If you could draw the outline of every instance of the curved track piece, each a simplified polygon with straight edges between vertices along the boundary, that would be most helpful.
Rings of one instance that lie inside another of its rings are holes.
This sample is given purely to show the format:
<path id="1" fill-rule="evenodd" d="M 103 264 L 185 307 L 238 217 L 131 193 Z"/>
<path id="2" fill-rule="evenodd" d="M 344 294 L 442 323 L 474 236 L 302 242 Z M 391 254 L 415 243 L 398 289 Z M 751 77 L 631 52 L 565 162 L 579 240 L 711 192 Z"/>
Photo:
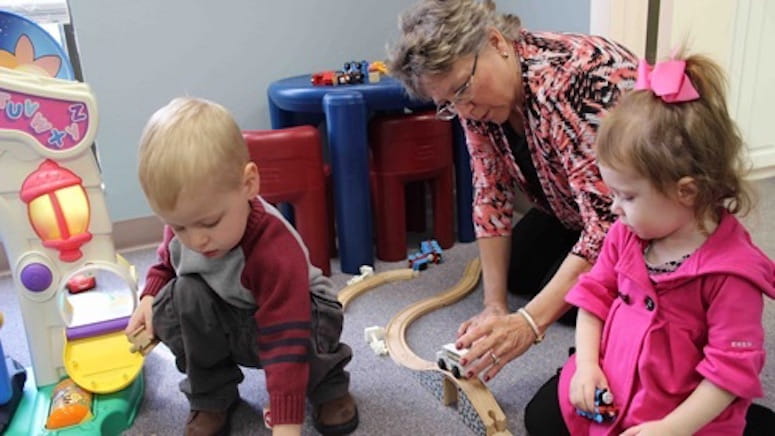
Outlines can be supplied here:
<path id="1" fill-rule="evenodd" d="M 418 276 L 419 272 L 409 268 L 403 268 L 379 273 L 368 277 L 352 285 L 347 286 L 340 291 L 337 296 L 338 301 L 342 304 L 344 310 L 352 299 L 373 288 L 389 282 L 412 279 Z"/>
<path id="2" fill-rule="evenodd" d="M 457 402 L 457 408 L 467 425 L 477 433 L 489 435 L 509 435 L 505 415 L 489 390 L 477 377 L 469 379 L 456 379 L 449 373 L 438 368 L 435 362 L 424 360 L 411 350 L 406 341 L 406 330 L 411 323 L 428 312 L 454 303 L 469 293 L 478 283 L 481 271 L 480 261 L 477 257 L 469 263 L 462 278 L 455 286 L 440 294 L 420 301 L 406 308 L 391 319 L 386 328 L 386 341 L 390 356 L 399 364 L 415 371 L 423 371 L 418 376 L 423 384 L 430 388 L 446 405 Z"/>

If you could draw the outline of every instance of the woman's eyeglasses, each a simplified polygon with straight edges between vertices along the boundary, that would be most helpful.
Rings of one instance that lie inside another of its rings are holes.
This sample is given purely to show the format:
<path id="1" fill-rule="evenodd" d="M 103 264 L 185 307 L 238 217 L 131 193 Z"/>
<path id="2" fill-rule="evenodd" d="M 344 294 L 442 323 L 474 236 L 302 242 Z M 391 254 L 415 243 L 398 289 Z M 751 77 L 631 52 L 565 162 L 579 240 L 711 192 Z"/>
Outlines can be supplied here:
<path id="1" fill-rule="evenodd" d="M 455 105 L 463 101 L 470 101 L 470 91 L 475 73 L 478 59 L 478 52 L 474 58 L 472 70 L 466 82 L 459 88 L 455 92 L 452 99 L 439 103 L 437 106 L 436 118 L 443 120 L 450 120 L 454 118 L 458 115 Z"/>

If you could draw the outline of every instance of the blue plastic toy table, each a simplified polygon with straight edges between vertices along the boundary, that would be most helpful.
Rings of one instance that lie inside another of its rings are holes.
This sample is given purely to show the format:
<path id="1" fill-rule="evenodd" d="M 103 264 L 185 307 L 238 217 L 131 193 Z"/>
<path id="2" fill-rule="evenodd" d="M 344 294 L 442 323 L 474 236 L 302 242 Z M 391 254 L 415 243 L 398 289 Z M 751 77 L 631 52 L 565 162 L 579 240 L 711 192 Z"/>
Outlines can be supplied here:
<path id="1" fill-rule="evenodd" d="M 367 138 L 369 115 L 377 111 L 399 111 L 405 109 L 427 109 L 430 103 L 409 99 L 399 81 L 385 76 L 379 82 L 373 83 L 337 86 L 311 86 L 310 75 L 303 75 L 284 79 L 271 83 L 268 89 L 269 108 L 272 128 L 276 129 L 305 124 L 316 125 L 325 119 L 332 172 L 335 215 L 338 231 L 338 244 L 342 272 L 358 275 L 360 265 L 374 265 L 372 212 L 370 206 L 368 143 Z M 455 122 L 455 153 L 457 205 L 458 241 L 469 242 L 474 240 L 472 217 L 472 193 L 470 161 L 460 123 Z"/>

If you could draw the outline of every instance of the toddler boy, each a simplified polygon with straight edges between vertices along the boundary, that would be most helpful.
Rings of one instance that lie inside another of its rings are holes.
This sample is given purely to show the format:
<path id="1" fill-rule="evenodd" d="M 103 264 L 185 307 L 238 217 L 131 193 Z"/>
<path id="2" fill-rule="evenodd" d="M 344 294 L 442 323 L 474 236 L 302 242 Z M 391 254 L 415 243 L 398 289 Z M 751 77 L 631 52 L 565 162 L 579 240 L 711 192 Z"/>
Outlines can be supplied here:
<path id="1" fill-rule="evenodd" d="M 158 249 L 159 262 L 150 268 L 138 308 L 130 319 L 127 333 L 144 326 L 174 353 L 178 370 L 186 374 L 179 387 L 187 397 L 191 408 L 184 432 L 188 435 L 228 434 L 230 414 L 239 402 L 238 385 L 244 378 L 239 366 L 264 368 L 275 434 L 300 434 L 307 397 L 313 406 L 313 424 L 322 434 L 346 434 L 358 427 L 358 410 L 349 392 L 349 374 L 343 369 L 353 356 L 350 347 L 339 341 L 343 322 L 342 308 L 332 293 L 332 283 L 311 265 L 300 237 L 275 208 L 259 197 L 259 172 L 251 161 L 239 127 L 224 107 L 202 99 L 177 98 L 153 114 L 142 135 L 139 153 L 139 180 L 151 207 L 165 224 L 164 239 Z"/>

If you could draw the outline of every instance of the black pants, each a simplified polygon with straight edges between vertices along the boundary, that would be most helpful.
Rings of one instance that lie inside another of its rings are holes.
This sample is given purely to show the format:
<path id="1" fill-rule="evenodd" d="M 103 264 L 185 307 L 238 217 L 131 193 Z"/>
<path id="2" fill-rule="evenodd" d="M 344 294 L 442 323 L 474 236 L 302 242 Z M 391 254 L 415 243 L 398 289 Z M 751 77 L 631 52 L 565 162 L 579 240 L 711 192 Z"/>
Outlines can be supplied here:
<path id="1" fill-rule="evenodd" d="M 561 414 L 558 396 L 558 390 L 559 372 L 543 385 L 527 405 L 524 416 L 526 430 L 530 436 L 564 436 L 570 435 Z M 771 409 L 752 403 L 747 412 L 746 419 L 746 425 L 743 436 L 763 436 L 772 434 L 772 430 L 775 426 L 775 414 Z"/>
<path id="2" fill-rule="evenodd" d="M 513 229 L 508 280 L 508 288 L 511 293 L 521 295 L 534 296 L 545 286 L 557 271 L 562 263 L 578 240 L 581 232 L 577 230 L 569 230 L 555 217 L 534 208 L 529 210 Z M 575 325 L 577 310 L 574 308 L 566 313 L 559 321 L 567 325 Z"/>
<path id="3" fill-rule="evenodd" d="M 244 378 L 240 366 L 262 368 L 256 342 L 257 332 L 253 310 L 236 307 L 221 299 L 199 275 L 184 275 L 168 283 L 156 297 L 153 304 L 153 324 L 155 333 L 175 356 L 177 369 L 187 376 L 179 384 L 181 390 L 188 398 L 192 410 L 224 410 L 238 398 L 238 385 Z M 342 307 L 335 297 L 321 290 L 312 290 L 311 295 L 312 327 L 309 377 L 307 397 L 314 406 L 345 395 L 349 390 L 349 374 L 343 369 L 353 356 L 350 347 L 339 341 L 343 323 Z"/>

